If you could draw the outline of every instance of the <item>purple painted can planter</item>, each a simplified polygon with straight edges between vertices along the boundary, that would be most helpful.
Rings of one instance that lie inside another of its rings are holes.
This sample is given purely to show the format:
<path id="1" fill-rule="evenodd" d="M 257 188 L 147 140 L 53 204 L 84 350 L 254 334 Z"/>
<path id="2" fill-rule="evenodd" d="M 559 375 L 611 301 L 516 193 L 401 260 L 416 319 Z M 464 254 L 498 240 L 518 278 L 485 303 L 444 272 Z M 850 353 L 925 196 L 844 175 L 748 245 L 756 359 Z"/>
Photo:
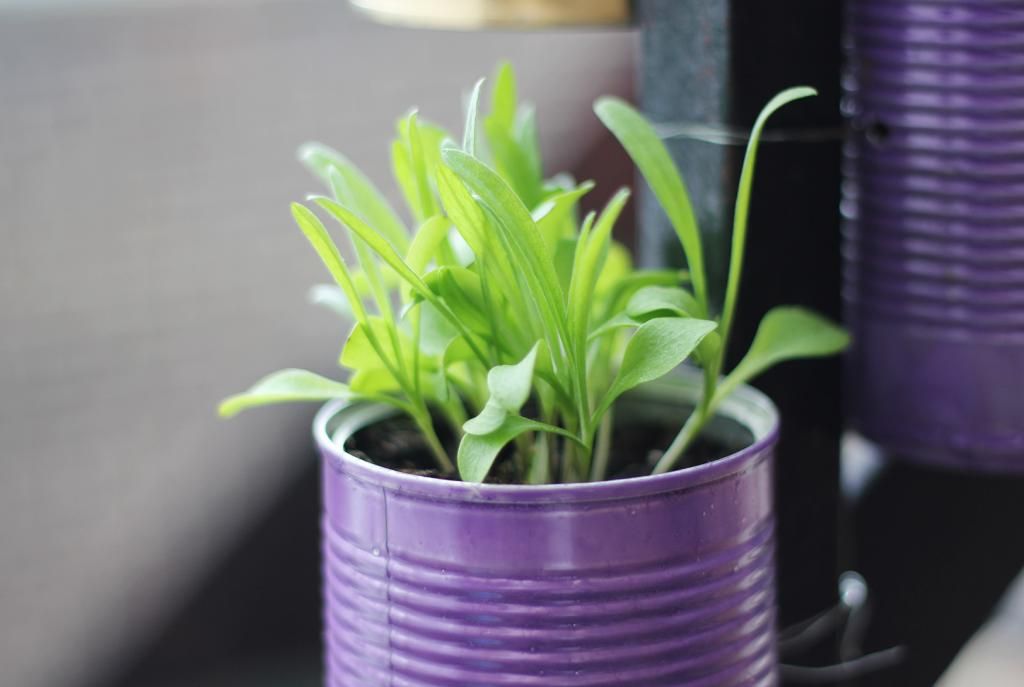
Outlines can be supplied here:
<path id="1" fill-rule="evenodd" d="M 1024 472 L 1024 308 L 1024 83 L 1024 9 L 998 0 L 854 0 L 849 4 L 844 109 L 852 124 L 844 155 L 844 299 L 855 342 L 847 360 L 850 409 L 858 429 L 901 458 L 978 471 Z"/>
<path id="2" fill-rule="evenodd" d="M 329 404 L 317 415 L 314 432 L 323 456 L 323 539 L 327 684 L 331 687 L 496 687 L 504 685 L 545 687 L 702 686 L 769 686 L 777 684 L 774 570 L 773 464 L 778 422 L 774 406 L 760 393 L 744 387 L 723 405 L 716 431 L 744 426 L 754 438 L 747 448 L 711 463 L 662 475 L 595 483 L 535 486 L 467 484 L 399 473 L 354 457 L 341 449 L 349 435 L 394 413 L 382 406 Z M 697 381 L 650 386 L 624 405 L 620 418 L 632 412 L 680 425 L 684 405 L 696 397 Z"/>

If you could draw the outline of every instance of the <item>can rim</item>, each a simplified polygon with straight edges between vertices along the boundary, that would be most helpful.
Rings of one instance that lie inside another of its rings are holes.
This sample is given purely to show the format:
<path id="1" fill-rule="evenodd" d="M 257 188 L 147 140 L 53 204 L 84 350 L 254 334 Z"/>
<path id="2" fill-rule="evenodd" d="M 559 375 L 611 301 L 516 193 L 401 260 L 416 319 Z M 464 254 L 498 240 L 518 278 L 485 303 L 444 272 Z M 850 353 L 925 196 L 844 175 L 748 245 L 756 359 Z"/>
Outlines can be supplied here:
<path id="1" fill-rule="evenodd" d="M 447 480 L 405 473 L 381 466 L 354 456 L 343 448 L 346 440 L 361 428 L 399 413 L 394 408 L 368 403 L 348 403 L 340 398 L 326 403 L 317 414 L 313 424 L 313 434 L 325 461 L 330 467 L 356 479 L 393 491 L 434 500 L 519 503 L 586 502 L 617 500 L 690 489 L 748 471 L 772 456 L 779 432 L 779 416 L 776 407 L 767 396 L 745 384 L 732 392 L 720 405 L 718 414 L 740 424 L 752 433 L 754 439 L 747 447 L 713 461 L 662 474 L 592 482 L 526 485 L 482 484 Z M 648 384 L 639 392 L 653 402 L 665 401 L 678 403 L 696 400 L 700 392 L 701 377 L 694 371 L 688 370 L 670 375 L 671 379 Z"/>

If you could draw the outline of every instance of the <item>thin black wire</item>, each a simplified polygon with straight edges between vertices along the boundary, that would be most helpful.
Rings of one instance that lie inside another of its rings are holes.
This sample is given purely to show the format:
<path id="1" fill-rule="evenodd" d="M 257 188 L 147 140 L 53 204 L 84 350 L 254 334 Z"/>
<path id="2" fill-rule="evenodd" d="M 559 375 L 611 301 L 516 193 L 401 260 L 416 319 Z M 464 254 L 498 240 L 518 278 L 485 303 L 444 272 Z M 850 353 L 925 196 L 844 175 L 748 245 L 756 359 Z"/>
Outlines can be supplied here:
<path id="1" fill-rule="evenodd" d="M 664 140 L 683 138 L 721 145 L 746 145 L 749 139 L 750 130 L 744 128 L 684 121 L 653 124 L 658 137 Z M 760 139 L 762 143 L 797 142 L 809 143 L 842 140 L 844 131 L 841 127 L 813 127 L 797 129 L 777 129 L 764 131 Z"/>

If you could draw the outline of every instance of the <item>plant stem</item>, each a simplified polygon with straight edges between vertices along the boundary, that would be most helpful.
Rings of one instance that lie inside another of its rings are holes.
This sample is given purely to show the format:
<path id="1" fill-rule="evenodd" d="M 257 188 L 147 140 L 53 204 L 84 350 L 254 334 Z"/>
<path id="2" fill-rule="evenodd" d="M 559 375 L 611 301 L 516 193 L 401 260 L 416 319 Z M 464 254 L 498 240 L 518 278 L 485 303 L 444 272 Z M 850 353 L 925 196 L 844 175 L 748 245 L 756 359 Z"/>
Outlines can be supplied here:
<path id="1" fill-rule="evenodd" d="M 428 411 L 425 406 L 421 406 L 413 416 L 414 421 L 420 429 L 428 444 L 440 469 L 446 473 L 455 472 L 455 467 L 448 456 L 435 431 Z"/>
<path id="2" fill-rule="evenodd" d="M 698 435 L 711 416 L 710 407 L 706 411 L 703 399 L 701 404 L 689 417 L 669 447 L 656 464 L 652 474 L 661 474 L 672 470 L 692 442 Z"/>
<path id="3" fill-rule="evenodd" d="M 721 365 L 720 361 L 712 367 L 705 367 L 703 370 L 703 392 L 699 404 L 699 409 L 702 414 L 707 414 L 711 401 L 715 397 L 718 375 L 718 369 Z"/>
<path id="4" fill-rule="evenodd" d="M 568 483 L 574 481 L 573 476 L 575 472 L 575 453 L 576 447 L 572 444 L 567 442 L 563 442 L 560 481 L 563 483 Z"/>
<path id="5" fill-rule="evenodd" d="M 600 481 L 604 479 L 606 475 L 609 460 L 611 444 L 612 424 L 612 411 L 610 408 L 602 420 L 598 428 L 598 432 L 590 475 L 590 481 Z"/>

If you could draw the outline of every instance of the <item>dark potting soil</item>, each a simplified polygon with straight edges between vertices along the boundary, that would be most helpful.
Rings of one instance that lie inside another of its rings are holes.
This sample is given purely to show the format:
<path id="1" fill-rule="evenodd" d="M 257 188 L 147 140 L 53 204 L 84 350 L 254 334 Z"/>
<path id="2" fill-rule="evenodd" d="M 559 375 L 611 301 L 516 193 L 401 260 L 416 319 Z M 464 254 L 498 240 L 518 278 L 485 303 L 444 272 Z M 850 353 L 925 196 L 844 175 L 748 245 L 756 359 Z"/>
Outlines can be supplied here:
<path id="1" fill-rule="evenodd" d="M 395 417 L 359 430 L 346 441 L 344 449 L 354 456 L 383 467 L 410 474 L 457 481 L 459 476 L 453 471 L 444 472 L 438 469 L 425 440 L 410 418 Z M 613 480 L 648 475 L 657 461 L 674 438 L 679 428 L 669 428 L 660 423 L 642 423 L 634 421 L 623 427 L 617 427 L 614 436 L 607 479 Z M 685 454 L 680 467 L 696 466 L 724 457 L 749 444 L 749 432 L 743 443 L 726 443 L 713 438 L 699 438 Z M 485 482 L 491 484 L 520 484 L 524 481 L 512 452 L 513 446 L 509 445 L 499 456 Z M 457 448 L 453 433 L 442 423 L 437 424 L 439 438 L 451 457 L 455 457 Z"/>

